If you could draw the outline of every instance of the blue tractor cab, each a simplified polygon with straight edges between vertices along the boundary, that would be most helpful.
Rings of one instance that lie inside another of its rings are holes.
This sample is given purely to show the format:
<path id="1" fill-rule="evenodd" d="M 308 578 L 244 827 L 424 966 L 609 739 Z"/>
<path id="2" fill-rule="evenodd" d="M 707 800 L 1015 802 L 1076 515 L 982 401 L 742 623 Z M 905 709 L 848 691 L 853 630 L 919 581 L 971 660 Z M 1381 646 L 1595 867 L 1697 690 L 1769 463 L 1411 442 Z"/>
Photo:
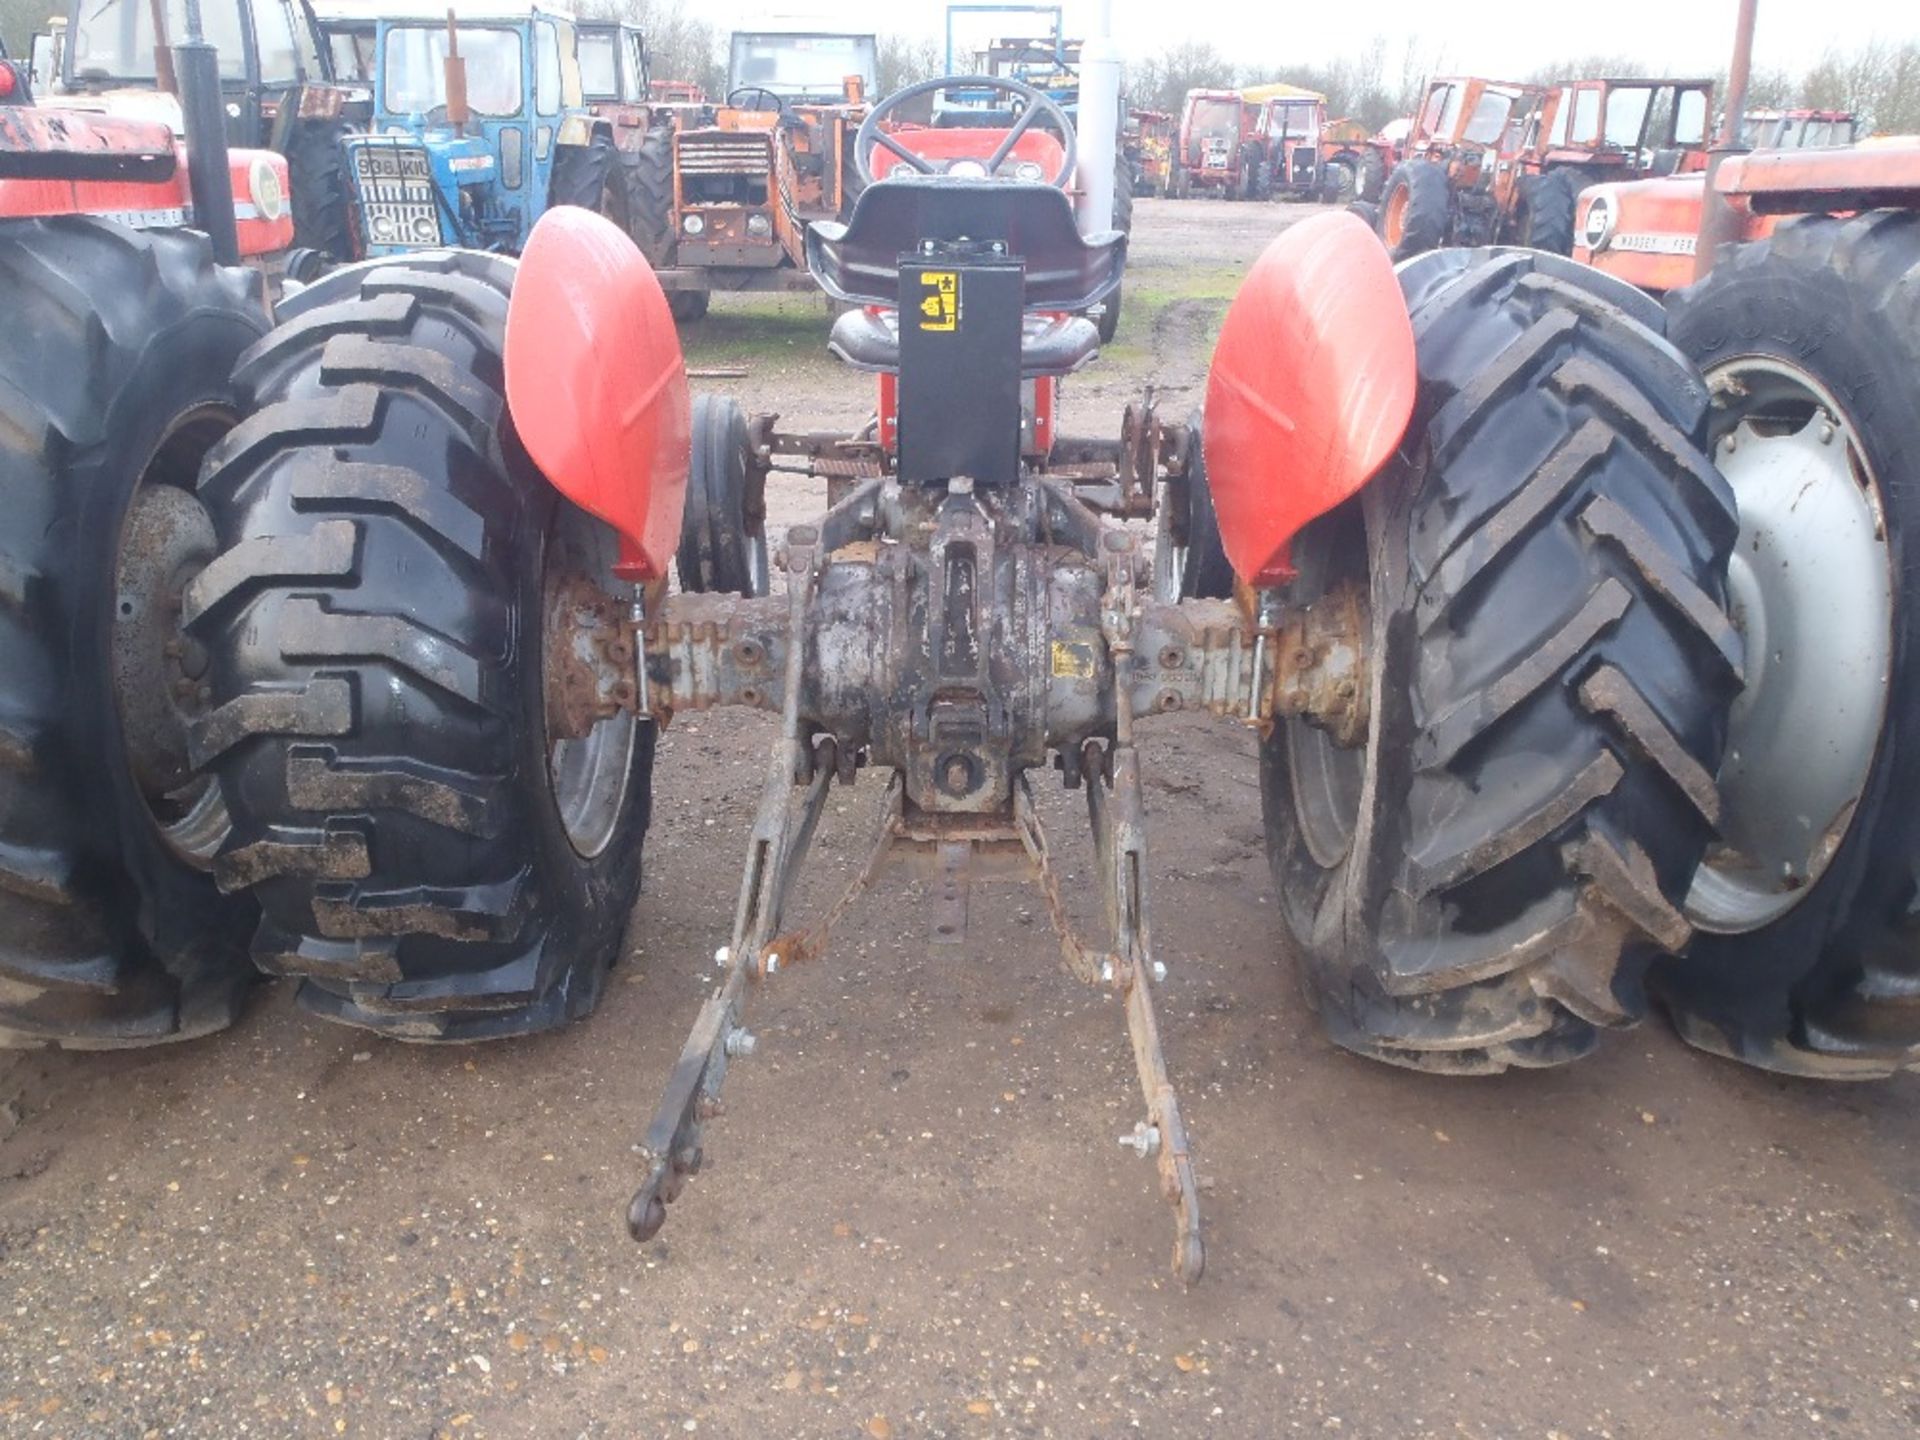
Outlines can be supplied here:
<path id="1" fill-rule="evenodd" d="M 374 114 L 370 132 L 343 141 L 362 254 L 371 257 L 445 246 L 517 253 L 545 209 L 564 202 L 602 211 L 625 227 L 625 209 L 611 127 L 585 110 L 571 15 L 525 0 L 485 0 L 462 4 L 456 21 L 444 6 L 383 0 L 372 6 L 335 1 L 318 7 L 323 30 L 344 35 L 357 28 L 364 46 L 369 19 L 372 27 L 367 79 L 372 85 Z"/>

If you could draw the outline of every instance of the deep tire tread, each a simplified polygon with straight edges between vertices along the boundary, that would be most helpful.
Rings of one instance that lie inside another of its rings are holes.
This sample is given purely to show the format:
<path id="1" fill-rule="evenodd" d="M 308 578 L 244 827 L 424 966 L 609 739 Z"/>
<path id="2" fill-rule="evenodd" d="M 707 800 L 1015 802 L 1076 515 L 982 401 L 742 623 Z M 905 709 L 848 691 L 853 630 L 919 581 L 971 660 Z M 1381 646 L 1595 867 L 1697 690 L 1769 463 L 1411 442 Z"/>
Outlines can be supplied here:
<path id="1" fill-rule="evenodd" d="M 1631 1024 L 1643 1014 L 1646 967 L 1688 932 L 1678 905 L 1711 833 L 1714 773 L 1739 675 L 1740 647 L 1722 605 L 1727 555 L 1736 531 L 1729 493 L 1705 457 L 1706 388 L 1657 332 L 1658 314 L 1562 261 L 1530 251 L 1437 252 L 1400 269 L 1414 322 L 1423 387 L 1408 441 L 1369 501 L 1378 567 L 1375 634 L 1387 670 L 1374 675 L 1379 772 L 1359 857 L 1323 870 L 1291 835 L 1284 745 L 1268 746 L 1266 790 L 1279 885 L 1306 898 L 1288 902 L 1324 1019 L 1339 1043 L 1392 1063 L 1459 1074 L 1562 1063 L 1592 1049 L 1596 1027 Z"/>
<path id="2" fill-rule="evenodd" d="M 194 738 L 228 794 L 235 832 L 215 864 L 222 885 L 253 890 L 265 912 L 252 946 L 262 970 L 302 977 L 301 1004 L 327 1017 L 412 1039 L 467 1040 L 522 1033 L 574 1019 L 597 1000 L 637 878 L 650 760 L 644 738 L 619 839 L 587 882 L 539 871 L 538 848 L 554 830 L 537 727 L 525 712 L 541 616 L 526 592 L 558 500 L 519 449 L 504 402 L 501 354 L 512 265 L 492 256 L 435 254 L 344 270 L 300 294 L 287 330 L 256 350 L 241 373 L 254 409 L 202 480 L 224 545 L 193 611 L 193 631 L 209 649 L 217 704 Z"/>
<path id="3" fill-rule="evenodd" d="M 10 343 L 0 353 L 0 620 L 0 1046 L 104 1049 L 183 1039 L 220 1029 L 236 1016 L 252 973 L 241 944 L 249 908 L 222 900 L 211 879 L 165 849 L 130 778 L 107 655 L 109 627 L 93 607 L 111 588 L 120 517 L 140 479 L 128 472 L 182 407 L 231 402 L 225 386 L 239 352 L 267 328 L 257 276 L 215 266 L 205 237 L 186 231 L 136 231 L 99 219 L 8 220 L 0 230 L 0 292 L 8 297 Z"/>

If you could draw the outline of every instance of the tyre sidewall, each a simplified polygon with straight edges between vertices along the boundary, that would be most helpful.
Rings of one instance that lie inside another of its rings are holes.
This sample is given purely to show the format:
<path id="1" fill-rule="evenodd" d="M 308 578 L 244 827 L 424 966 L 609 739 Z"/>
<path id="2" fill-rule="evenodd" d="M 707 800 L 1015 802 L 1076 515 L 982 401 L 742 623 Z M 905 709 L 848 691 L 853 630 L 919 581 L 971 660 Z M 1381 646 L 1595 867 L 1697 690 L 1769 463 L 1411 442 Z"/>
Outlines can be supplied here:
<path id="1" fill-rule="evenodd" d="M 261 327 L 232 312 L 198 311 L 151 337 L 107 413 L 103 432 L 109 437 L 69 472 L 74 533 L 60 539 L 76 558 L 67 652 L 74 719 L 76 782 L 98 816 L 111 816 L 121 863 L 134 876 L 144 900 L 139 925 L 160 954 L 190 963 L 229 950 L 249 920 L 249 904 L 222 900 L 209 873 L 185 862 L 168 847 L 146 805 L 127 758 L 127 737 L 114 688 L 112 665 L 119 536 L 142 473 L 178 417 L 203 408 L 217 408 L 236 420 L 240 414 L 229 377 L 241 352 L 259 336 Z"/>

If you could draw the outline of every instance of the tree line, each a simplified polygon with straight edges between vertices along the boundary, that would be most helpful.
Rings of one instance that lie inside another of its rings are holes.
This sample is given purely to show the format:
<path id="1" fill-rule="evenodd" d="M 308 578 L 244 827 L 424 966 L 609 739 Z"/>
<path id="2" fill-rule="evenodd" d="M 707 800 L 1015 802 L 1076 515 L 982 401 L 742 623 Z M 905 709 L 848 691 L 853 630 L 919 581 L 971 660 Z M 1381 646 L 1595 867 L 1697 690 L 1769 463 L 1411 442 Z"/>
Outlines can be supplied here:
<path id="1" fill-rule="evenodd" d="M 1414 110 L 1430 75 L 1470 68 L 1470 59 L 1417 35 L 1393 45 L 1376 36 L 1345 57 L 1314 65 L 1237 64 L 1206 41 L 1186 41 L 1127 65 L 1125 84 L 1133 106 L 1178 113 L 1186 91 L 1286 81 L 1326 94 L 1330 112 L 1376 128 Z M 1829 49 L 1801 72 L 1763 68 L 1751 77 L 1750 102 L 1755 107 L 1846 109 L 1861 117 L 1864 132 L 1920 133 L 1920 40 L 1896 42 L 1875 39 L 1846 50 Z M 647 35 L 655 79 L 690 80 L 716 98 L 725 91 L 728 34 L 681 0 L 582 0 L 583 16 L 624 19 L 639 24 Z M 882 94 L 939 73 L 945 56 L 933 39 L 884 34 L 878 41 L 878 89 Z M 1645 62 L 1629 55 L 1589 54 L 1562 59 L 1515 78 L 1541 83 L 1581 76 L 1635 76 L 1650 73 Z M 60 5 L 59 0 L 0 0 L 0 38 L 16 56 L 25 58 L 32 35 Z"/>

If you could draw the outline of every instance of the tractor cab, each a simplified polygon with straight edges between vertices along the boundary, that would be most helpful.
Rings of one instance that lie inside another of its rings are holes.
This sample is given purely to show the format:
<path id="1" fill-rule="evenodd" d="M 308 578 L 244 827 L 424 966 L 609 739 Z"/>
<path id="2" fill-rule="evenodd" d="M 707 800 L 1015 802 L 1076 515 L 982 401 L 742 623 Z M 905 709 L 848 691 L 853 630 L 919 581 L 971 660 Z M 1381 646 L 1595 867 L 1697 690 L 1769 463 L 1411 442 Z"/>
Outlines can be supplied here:
<path id="1" fill-rule="evenodd" d="M 1098 328 L 1083 314 L 1112 296 L 1122 279 L 1127 237 L 1114 231 L 1082 236 L 1066 188 L 1075 176 L 1074 126 L 1058 102 L 1018 81 L 982 76 L 940 78 L 899 91 L 872 109 L 855 139 L 854 155 L 866 185 L 847 222 L 816 222 L 807 239 L 807 266 L 824 291 L 851 308 L 835 322 L 828 346 L 843 362 L 881 375 L 880 435 L 902 480 L 937 484 L 963 474 L 982 484 L 1007 484 L 1019 477 L 1023 460 L 1043 460 L 1052 448 L 1053 391 L 1058 378 L 1082 368 L 1099 350 Z M 995 94 L 1017 118 L 1004 129 L 895 124 L 901 111 L 947 87 Z"/>

